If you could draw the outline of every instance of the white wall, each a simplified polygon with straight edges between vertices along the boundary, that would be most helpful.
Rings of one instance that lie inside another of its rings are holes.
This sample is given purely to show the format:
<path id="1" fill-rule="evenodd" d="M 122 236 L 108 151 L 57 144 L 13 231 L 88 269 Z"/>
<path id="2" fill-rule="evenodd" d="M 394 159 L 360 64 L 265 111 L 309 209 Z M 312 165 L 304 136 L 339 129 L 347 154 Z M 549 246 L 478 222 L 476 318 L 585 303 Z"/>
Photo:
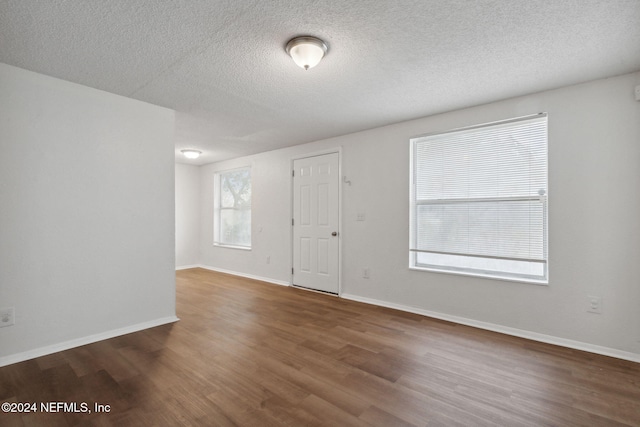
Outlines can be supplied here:
<path id="1" fill-rule="evenodd" d="M 175 196 L 176 216 L 175 235 L 176 269 L 192 267 L 199 263 L 200 197 L 200 172 L 198 166 L 176 163 L 175 166 Z"/>
<path id="2" fill-rule="evenodd" d="M 15 307 L 16 325 L 0 329 L 0 365 L 108 336 L 175 320 L 174 219 L 174 182 L 173 111 L 9 66 L 0 63 L 0 307 Z"/>
<path id="3" fill-rule="evenodd" d="M 201 206 L 200 229 L 200 263 L 204 266 L 283 284 L 289 284 L 291 267 L 290 230 L 291 225 L 290 182 L 292 157 L 298 154 L 311 152 L 317 147 L 323 148 L 328 144 L 322 142 L 302 145 L 207 165 L 201 166 L 200 198 Z M 251 166 L 252 182 L 252 251 L 215 246 L 213 244 L 213 177 L 215 172 L 238 168 Z M 267 256 L 271 260 L 267 264 Z"/>
<path id="4" fill-rule="evenodd" d="M 201 264 L 284 283 L 290 281 L 290 161 L 294 155 L 339 146 L 343 147 L 343 171 L 353 185 L 343 185 L 343 260 L 342 283 L 343 295 L 491 325 L 569 340 L 640 356 L 640 139 L 640 103 L 633 99 L 634 86 L 640 84 L 640 72 L 622 76 L 530 95 L 411 121 L 313 143 L 201 167 Z M 550 281 L 548 286 L 408 270 L 409 207 L 409 138 L 416 135 L 537 113 L 549 112 L 549 185 Z M 213 172 L 246 165 L 253 166 L 253 250 L 248 252 L 212 246 Z M 603 298 L 603 315 L 586 313 L 588 294 Z M 357 211 L 366 212 L 366 222 L 356 222 Z M 371 279 L 361 278 L 362 268 L 370 268 Z M 271 256 L 271 264 L 266 263 L 266 256 Z"/>

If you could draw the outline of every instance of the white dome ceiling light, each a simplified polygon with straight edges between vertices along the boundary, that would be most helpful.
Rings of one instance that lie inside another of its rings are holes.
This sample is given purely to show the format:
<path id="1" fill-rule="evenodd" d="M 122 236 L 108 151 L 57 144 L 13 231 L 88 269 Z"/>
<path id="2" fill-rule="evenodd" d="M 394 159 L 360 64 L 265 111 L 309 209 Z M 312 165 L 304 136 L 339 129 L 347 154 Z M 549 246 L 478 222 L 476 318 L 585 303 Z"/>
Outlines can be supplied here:
<path id="1" fill-rule="evenodd" d="M 180 151 L 187 159 L 197 159 L 200 155 L 202 152 L 198 150 L 192 149 L 185 149 Z"/>
<path id="2" fill-rule="evenodd" d="M 325 42 L 315 37 L 309 36 L 300 36 L 292 39 L 288 42 L 285 48 L 286 51 L 292 58 L 297 65 L 307 70 L 316 66 L 326 54 L 328 50 L 328 48 Z"/>

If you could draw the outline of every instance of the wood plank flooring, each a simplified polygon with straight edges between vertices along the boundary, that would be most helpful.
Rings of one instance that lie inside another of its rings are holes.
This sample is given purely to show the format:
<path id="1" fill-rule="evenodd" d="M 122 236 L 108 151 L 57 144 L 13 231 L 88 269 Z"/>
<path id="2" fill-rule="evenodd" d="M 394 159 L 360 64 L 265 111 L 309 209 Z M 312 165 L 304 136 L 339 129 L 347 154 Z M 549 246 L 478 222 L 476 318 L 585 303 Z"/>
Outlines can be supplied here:
<path id="1" fill-rule="evenodd" d="M 110 413 L 78 413 L 74 412 L 9 414 L 0 412 L 0 426 L 442 426 L 640 426 L 640 364 L 525 340 L 389 309 L 372 306 L 293 288 L 289 288 L 199 269 L 177 271 L 177 312 L 182 321 L 0 368 L 0 402 L 85 402 L 92 411 L 95 403 L 110 405 Z"/>

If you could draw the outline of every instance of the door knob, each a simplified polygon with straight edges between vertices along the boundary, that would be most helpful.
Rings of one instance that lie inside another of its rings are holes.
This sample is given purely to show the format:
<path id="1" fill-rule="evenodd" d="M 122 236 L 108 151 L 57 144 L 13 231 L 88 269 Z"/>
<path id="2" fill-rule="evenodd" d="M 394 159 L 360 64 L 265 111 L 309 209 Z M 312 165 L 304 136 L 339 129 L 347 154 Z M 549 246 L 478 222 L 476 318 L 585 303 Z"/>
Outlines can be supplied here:
<path id="1" fill-rule="evenodd" d="M 338 233 L 334 231 L 334 232 L 331 233 L 332 236 L 337 236 L 338 234 Z"/>

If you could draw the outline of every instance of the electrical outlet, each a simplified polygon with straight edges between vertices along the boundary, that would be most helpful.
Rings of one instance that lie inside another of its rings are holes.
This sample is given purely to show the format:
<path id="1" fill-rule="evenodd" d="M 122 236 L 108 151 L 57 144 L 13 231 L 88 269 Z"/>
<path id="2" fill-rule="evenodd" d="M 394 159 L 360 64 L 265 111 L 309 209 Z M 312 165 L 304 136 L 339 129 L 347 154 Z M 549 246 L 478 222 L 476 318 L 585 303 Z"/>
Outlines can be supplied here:
<path id="1" fill-rule="evenodd" d="M 363 278 L 368 279 L 370 278 L 370 269 L 368 268 L 364 268 L 362 272 L 362 276 Z"/>
<path id="2" fill-rule="evenodd" d="M 635 97 L 636 101 L 640 101 L 640 85 L 639 85 L 635 87 Z"/>
<path id="3" fill-rule="evenodd" d="M 266 264 L 270 264 L 270 256 L 267 256 L 266 259 Z"/>
<path id="4" fill-rule="evenodd" d="M 588 296 L 588 305 L 587 312 L 599 314 L 602 314 L 602 299 L 601 297 L 593 296 Z"/>
<path id="5" fill-rule="evenodd" d="M 15 308 L 12 307 L 8 308 L 0 308 L 0 327 L 5 327 L 14 325 L 15 323 L 14 309 Z"/>
<path id="6" fill-rule="evenodd" d="M 363 212 L 361 211 L 357 213 L 356 221 L 365 221 L 366 217 L 366 214 Z"/>

